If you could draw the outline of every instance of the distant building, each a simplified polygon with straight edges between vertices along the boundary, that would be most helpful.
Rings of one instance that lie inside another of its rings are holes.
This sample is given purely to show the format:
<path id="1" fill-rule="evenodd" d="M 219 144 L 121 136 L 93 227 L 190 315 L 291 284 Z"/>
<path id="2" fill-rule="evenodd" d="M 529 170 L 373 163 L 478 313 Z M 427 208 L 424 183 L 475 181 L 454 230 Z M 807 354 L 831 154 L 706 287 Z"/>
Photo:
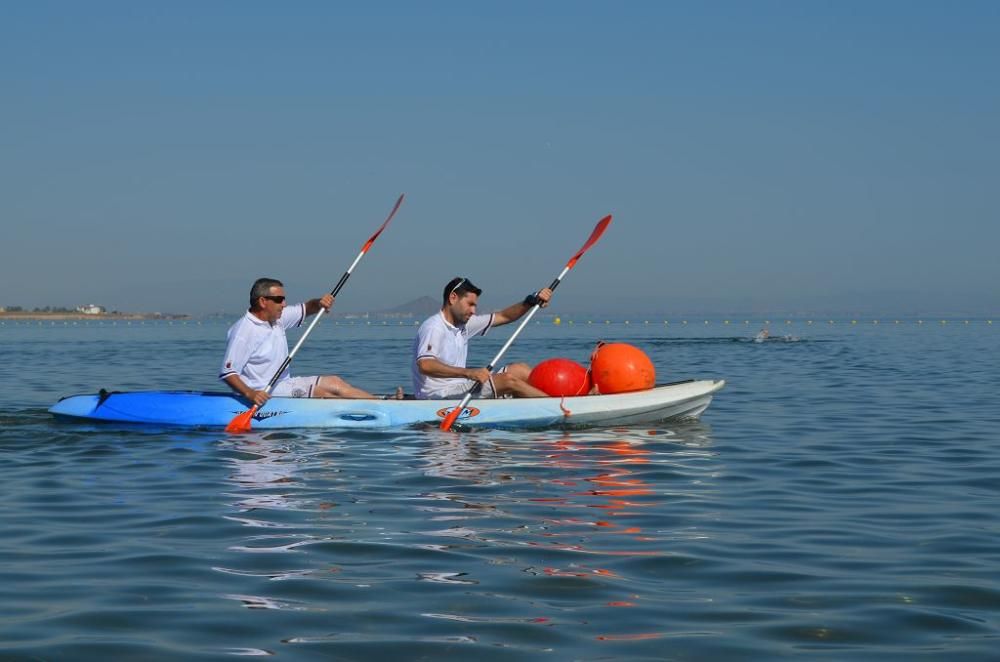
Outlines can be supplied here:
<path id="1" fill-rule="evenodd" d="M 107 311 L 103 306 L 99 306 L 94 304 L 86 304 L 88 305 L 83 305 L 76 308 L 76 311 L 84 314 L 93 315 L 103 314 Z"/>

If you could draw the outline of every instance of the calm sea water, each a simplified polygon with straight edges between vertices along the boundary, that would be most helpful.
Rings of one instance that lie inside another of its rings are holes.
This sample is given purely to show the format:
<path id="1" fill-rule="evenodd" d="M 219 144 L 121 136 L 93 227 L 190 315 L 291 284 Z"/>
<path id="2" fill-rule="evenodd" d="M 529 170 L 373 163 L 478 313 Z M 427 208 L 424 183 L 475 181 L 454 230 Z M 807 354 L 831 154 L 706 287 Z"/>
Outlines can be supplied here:
<path id="1" fill-rule="evenodd" d="M 584 361 L 597 338 L 632 342 L 651 354 L 662 382 L 690 377 L 725 378 L 729 383 L 698 423 L 572 432 L 479 433 L 292 431 L 231 437 L 219 432 L 134 430 L 56 423 L 45 411 L 60 396 L 100 389 L 214 389 L 227 323 L 0 324 L 0 487 L 0 657 L 9 659 L 216 659 L 253 654 L 295 659 L 898 659 L 1000 659 L 1000 325 L 984 321 L 772 323 L 772 333 L 798 336 L 798 341 L 749 342 L 761 324 L 690 323 L 531 325 L 512 347 L 509 359 L 531 361 L 561 355 Z M 324 325 L 312 335 L 293 367 L 297 375 L 331 371 L 378 392 L 406 383 L 412 327 Z M 474 345 L 474 362 L 485 363 L 507 335 L 506 328 Z"/>

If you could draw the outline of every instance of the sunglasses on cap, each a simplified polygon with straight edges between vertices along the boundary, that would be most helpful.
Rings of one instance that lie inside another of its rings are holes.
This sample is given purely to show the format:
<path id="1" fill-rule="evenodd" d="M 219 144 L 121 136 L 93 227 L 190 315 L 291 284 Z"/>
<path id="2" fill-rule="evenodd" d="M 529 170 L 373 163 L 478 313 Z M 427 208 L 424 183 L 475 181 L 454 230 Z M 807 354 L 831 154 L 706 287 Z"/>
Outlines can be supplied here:
<path id="1" fill-rule="evenodd" d="M 469 280 L 463 277 L 451 290 L 449 293 L 449 298 L 452 293 L 453 294 Z"/>

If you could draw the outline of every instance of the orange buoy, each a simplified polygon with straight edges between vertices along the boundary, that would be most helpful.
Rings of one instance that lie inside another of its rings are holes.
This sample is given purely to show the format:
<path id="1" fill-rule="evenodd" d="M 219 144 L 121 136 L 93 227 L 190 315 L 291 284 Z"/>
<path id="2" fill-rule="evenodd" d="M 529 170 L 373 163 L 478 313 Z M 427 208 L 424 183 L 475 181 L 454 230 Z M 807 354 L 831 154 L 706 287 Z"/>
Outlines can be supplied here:
<path id="1" fill-rule="evenodd" d="M 581 364 L 566 358 L 553 358 L 541 362 L 534 367 L 529 376 L 529 383 L 549 395 L 554 397 L 586 395 L 591 387 L 591 381 L 589 373 Z"/>
<path id="2" fill-rule="evenodd" d="M 655 369 L 649 357 L 637 347 L 624 343 L 599 343 L 591 357 L 591 374 L 593 382 L 601 394 L 607 394 L 646 390 L 654 387 L 656 382 Z"/>

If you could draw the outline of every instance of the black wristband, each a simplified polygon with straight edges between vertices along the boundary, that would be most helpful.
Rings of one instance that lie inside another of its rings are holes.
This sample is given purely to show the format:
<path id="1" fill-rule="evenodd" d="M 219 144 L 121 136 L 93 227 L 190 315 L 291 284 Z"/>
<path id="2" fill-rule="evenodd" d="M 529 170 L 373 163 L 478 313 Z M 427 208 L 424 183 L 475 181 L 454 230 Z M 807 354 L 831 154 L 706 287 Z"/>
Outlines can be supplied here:
<path id="1" fill-rule="evenodd" d="M 527 306 L 531 307 L 537 305 L 541 301 L 536 292 L 530 294 L 525 297 L 522 303 Z"/>

